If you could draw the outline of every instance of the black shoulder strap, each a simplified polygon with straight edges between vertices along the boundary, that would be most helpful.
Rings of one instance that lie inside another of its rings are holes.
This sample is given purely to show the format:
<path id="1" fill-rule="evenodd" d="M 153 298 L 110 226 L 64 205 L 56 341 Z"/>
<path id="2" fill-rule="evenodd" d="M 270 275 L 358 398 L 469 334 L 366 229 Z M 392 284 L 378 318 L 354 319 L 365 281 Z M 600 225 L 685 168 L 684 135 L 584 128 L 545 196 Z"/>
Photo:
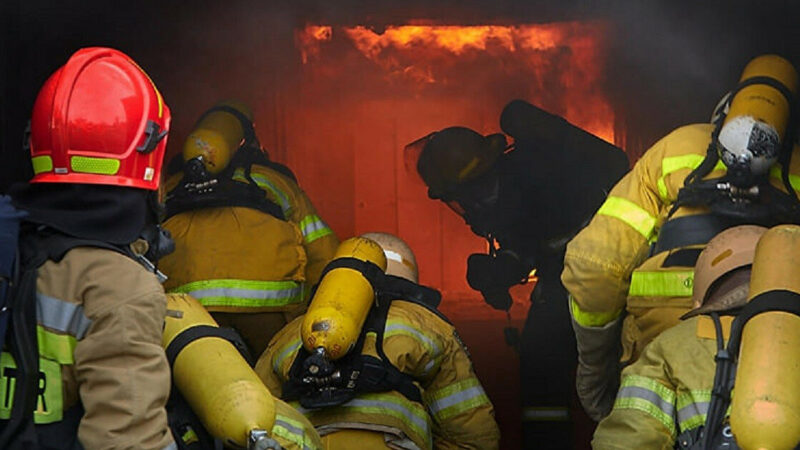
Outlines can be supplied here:
<path id="1" fill-rule="evenodd" d="M 397 276 L 389 275 L 384 275 L 378 289 L 378 296 L 389 299 L 393 302 L 397 300 L 410 302 L 424 307 L 429 311 L 448 323 L 450 323 L 449 319 L 437 308 L 441 302 L 441 293 L 437 290 L 427 286 L 421 285 Z"/>
<path id="2" fill-rule="evenodd" d="M 377 359 L 368 355 L 361 355 L 362 371 L 358 388 L 358 392 L 374 392 L 397 391 L 413 402 L 422 403 L 422 396 L 419 388 L 415 385 L 411 376 L 401 371 L 395 366 L 391 362 L 384 352 L 383 345 L 388 314 L 392 301 L 385 297 L 383 301 L 379 300 L 370 313 L 362 330 L 362 337 L 371 331 L 376 333 L 376 351 L 379 357 Z"/>
<path id="3" fill-rule="evenodd" d="M 175 336 L 167 347 L 165 351 L 170 367 L 173 367 L 176 358 L 185 347 L 196 340 L 207 337 L 218 337 L 227 340 L 235 347 L 248 363 L 251 367 L 253 364 L 253 360 L 248 348 L 239 334 L 234 328 L 224 328 L 206 325 L 198 325 L 186 329 Z"/>

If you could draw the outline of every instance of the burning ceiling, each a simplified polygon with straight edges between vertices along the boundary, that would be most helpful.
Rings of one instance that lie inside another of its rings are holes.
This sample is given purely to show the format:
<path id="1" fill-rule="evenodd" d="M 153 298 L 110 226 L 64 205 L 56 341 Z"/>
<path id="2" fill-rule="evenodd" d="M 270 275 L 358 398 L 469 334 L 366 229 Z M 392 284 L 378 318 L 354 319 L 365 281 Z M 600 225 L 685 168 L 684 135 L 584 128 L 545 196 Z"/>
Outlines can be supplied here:
<path id="1" fill-rule="evenodd" d="M 339 38 L 382 71 L 384 81 L 395 88 L 404 87 L 419 95 L 443 90 L 453 92 L 462 89 L 465 95 L 472 95 L 474 91 L 493 92 L 506 91 L 513 97 L 524 98 L 609 141 L 614 143 L 614 112 L 603 92 L 607 27 L 603 22 L 565 22 L 548 24 L 503 26 L 410 25 L 388 26 L 382 31 L 363 26 L 338 27 L 310 25 L 296 32 L 296 40 L 304 64 L 317 67 L 335 62 L 323 54 Z"/>

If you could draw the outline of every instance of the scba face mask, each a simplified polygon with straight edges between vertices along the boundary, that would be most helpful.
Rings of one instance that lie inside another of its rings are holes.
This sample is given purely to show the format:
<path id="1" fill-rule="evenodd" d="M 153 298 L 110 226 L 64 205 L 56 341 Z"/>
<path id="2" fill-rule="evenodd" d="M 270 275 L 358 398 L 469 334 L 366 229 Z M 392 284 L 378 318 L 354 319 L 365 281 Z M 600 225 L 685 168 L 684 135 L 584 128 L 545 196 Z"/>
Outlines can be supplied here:
<path id="1" fill-rule="evenodd" d="M 780 157 L 786 143 L 791 144 L 792 137 L 788 132 L 799 76 L 790 62 L 776 55 L 762 55 L 752 60 L 745 68 L 736 91 L 728 97 L 727 112 L 716 137 L 716 143 L 718 155 L 727 168 L 728 178 L 732 185 L 741 188 L 754 186 L 764 179 Z"/>

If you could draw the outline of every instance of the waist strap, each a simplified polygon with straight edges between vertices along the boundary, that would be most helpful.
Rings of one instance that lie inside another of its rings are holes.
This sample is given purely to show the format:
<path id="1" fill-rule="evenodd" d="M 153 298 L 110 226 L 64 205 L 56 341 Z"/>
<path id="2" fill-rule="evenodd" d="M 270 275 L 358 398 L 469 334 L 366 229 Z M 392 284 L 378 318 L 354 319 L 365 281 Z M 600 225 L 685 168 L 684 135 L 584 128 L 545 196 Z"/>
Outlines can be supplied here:
<path id="1" fill-rule="evenodd" d="M 725 218 L 711 214 L 702 214 L 677 218 L 667 221 L 662 227 L 659 233 L 657 241 L 653 250 L 652 254 L 656 254 L 676 248 L 694 245 L 700 245 L 708 243 L 712 238 L 722 231 L 738 224 L 729 218 Z"/>

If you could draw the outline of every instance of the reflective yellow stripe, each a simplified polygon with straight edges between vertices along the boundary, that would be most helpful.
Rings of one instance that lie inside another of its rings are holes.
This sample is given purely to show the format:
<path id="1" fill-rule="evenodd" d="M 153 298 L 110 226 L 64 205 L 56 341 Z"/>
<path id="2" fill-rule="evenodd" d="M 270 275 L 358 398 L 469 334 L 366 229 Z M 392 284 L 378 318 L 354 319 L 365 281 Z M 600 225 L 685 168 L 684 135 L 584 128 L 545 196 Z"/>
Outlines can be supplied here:
<path id="1" fill-rule="evenodd" d="M 427 448 L 432 448 L 432 442 L 430 418 L 425 409 L 419 404 L 408 400 L 400 394 L 373 393 L 371 394 L 364 394 L 339 406 L 328 408 L 322 411 L 318 410 L 308 410 L 299 406 L 296 402 L 289 403 L 308 417 L 314 423 L 315 414 L 319 413 L 326 417 L 334 417 L 340 414 L 344 416 L 349 412 L 371 416 L 378 415 L 389 416 L 399 420 L 420 439 L 428 443 Z"/>
<path id="2" fill-rule="evenodd" d="M 711 390 L 692 390 L 687 392 L 682 392 L 678 394 L 676 406 L 679 425 L 681 431 L 692 429 L 704 425 L 708 409 L 711 399 Z"/>
<path id="3" fill-rule="evenodd" d="M 310 243 L 320 238 L 333 233 L 331 229 L 326 225 L 324 221 L 316 215 L 311 214 L 300 220 L 299 227 L 306 243 Z"/>
<path id="4" fill-rule="evenodd" d="M 686 270 L 684 271 L 656 271 L 652 272 L 642 271 L 634 271 L 632 275 L 629 291 L 629 296 L 658 297 L 691 297 L 693 284 L 693 270 Z"/>
<path id="5" fill-rule="evenodd" d="M 73 352 L 77 344 L 77 339 L 72 336 L 64 334 L 58 334 L 47 330 L 43 327 L 37 324 L 37 337 L 40 356 L 56 361 L 60 364 L 67 365 L 74 364 Z"/>
<path id="6" fill-rule="evenodd" d="M 107 175 L 115 175 L 118 171 L 120 167 L 120 161 L 112 158 L 101 158 L 78 156 L 72 156 L 70 160 L 72 170 L 76 172 L 96 174 Z"/>
<path id="7" fill-rule="evenodd" d="M 671 390 L 657 381 L 647 377 L 635 375 L 625 375 L 623 379 L 613 409 L 633 409 L 645 412 L 653 417 L 663 424 L 670 433 L 675 434 L 675 422 L 673 417 L 675 409 L 675 393 Z"/>
<path id="8" fill-rule="evenodd" d="M 426 392 L 424 396 L 429 410 L 440 422 L 444 421 L 480 406 L 490 404 L 489 400 L 480 383 L 476 378 L 471 378 L 455 383 L 451 384 L 441 389 L 431 392 Z"/>
<path id="9" fill-rule="evenodd" d="M 621 314 L 622 310 L 607 312 L 589 312 L 581 310 L 574 299 L 570 294 L 569 298 L 572 315 L 574 320 L 583 327 L 601 327 L 611 322 Z"/>
<path id="10" fill-rule="evenodd" d="M 291 281 L 263 281 L 228 279 L 194 281 L 175 288 L 170 292 L 185 293 L 191 295 L 206 307 L 215 306 L 248 307 L 280 307 L 303 302 L 303 295 L 304 291 L 302 283 Z"/>
<path id="11" fill-rule="evenodd" d="M 314 444 L 312 439 L 309 437 L 304 425 L 300 422 L 292 419 L 282 414 L 276 413 L 275 421 L 270 434 L 280 437 L 293 443 L 303 450 L 316 450 L 317 448 Z"/>
<path id="12" fill-rule="evenodd" d="M 255 173 L 251 172 L 250 176 L 259 187 L 269 192 L 274 196 L 281 208 L 285 216 L 288 216 L 291 210 L 291 205 L 287 195 L 282 191 L 263 174 Z M 235 170 L 232 180 L 247 182 L 243 169 L 239 168 Z"/>
<path id="13" fill-rule="evenodd" d="M 63 397 L 61 373 L 61 366 L 56 362 L 43 358 L 39 358 L 39 374 L 37 400 L 37 406 L 34 412 L 34 423 L 39 424 L 46 424 L 61 421 L 63 417 Z M 17 380 L 16 365 L 12 355 L 4 351 L 0 355 L 0 419 L 9 419 L 13 405 L 13 398 Z"/>
<path id="14" fill-rule="evenodd" d="M 769 175 L 773 178 L 777 180 L 782 182 L 782 167 L 780 164 L 776 164 L 771 167 Z M 790 184 L 794 190 L 800 192 L 800 176 L 789 174 L 789 180 Z"/>
<path id="15" fill-rule="evenodd" d="M 37 174 L 45 172 L 49 172 L 53 170 L 53 162 L 51 156 L 40 156 L 32 157 L 32 163 L 34 174 Z"/>
<path id="16" fill-rule="evenodd" d="M 685 155 L 666 157 L 662 160 L 661 175 L 657 182 L 660 197 L 664 200 L 667 200 L 668 193 L 665 181 L 666 176 L 678 170 L 685 169 L 694 170 L 701 164 L 705 157 L 704 155 L 690 154 Z M 722 161 L 718 161 L 713 170 L 721 170 L 726 171 L 726 167 Z"/>
<path id="17" fill-rule="evenodd" d="M 629 200 L 619 197 L 615 197 L 609 196 L 597 212 L 597 214 L 604 215 L 616 218 L 624 222 L 633 228 L 643 236 L 648 242 L 651 238 L 656 224 L 656 218 L 650 215 L 646 210 Z"/>
<path id="18" fill-rule="evenodd" d="M 291 341 L 282 348 L 279 351 L 274 359 L 273 364 L 273 368 L 276 373 L 282 373 L 280 369 L 281 365 L 288 357 L 292 356 L 292 360 L 294 360 L 296 353 L 299 349 L 301 345 L 301 338 L 296 339 Z"/>

